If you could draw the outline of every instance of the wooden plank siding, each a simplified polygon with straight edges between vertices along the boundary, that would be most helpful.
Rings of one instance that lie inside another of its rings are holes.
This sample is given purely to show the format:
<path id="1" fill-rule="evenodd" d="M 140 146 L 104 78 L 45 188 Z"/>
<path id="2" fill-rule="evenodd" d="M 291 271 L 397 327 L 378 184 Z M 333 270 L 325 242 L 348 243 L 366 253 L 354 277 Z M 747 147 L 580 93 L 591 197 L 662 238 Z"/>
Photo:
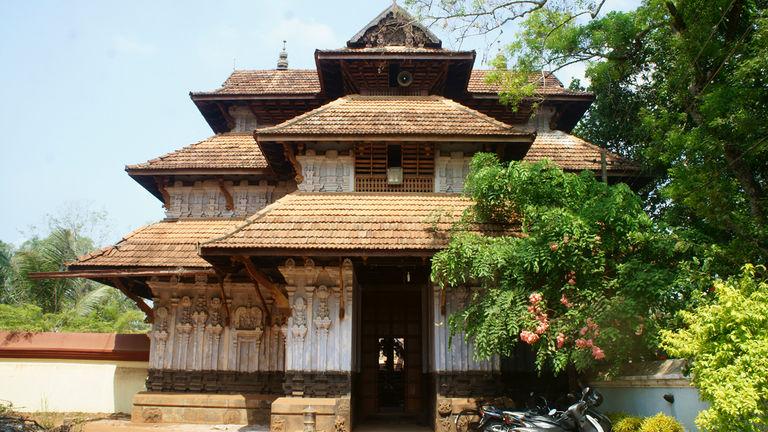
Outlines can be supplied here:
<path id="1" fill-rule="evenodd" d="M 391 143 L 373 142 L 365 142 L 355 145 L 355 191 L 360 192 L 432 192 L 434 188 L 434 172 L 435 168 L 434 153 L 434 144 L 426 142 L 395 142 Z M 392 145 L 399 145 L 401 149 L 401 156 L 400 165 L 403 169 L 403 184 L 393 185 L 387 182 L 387 170 L 392 162 L 387 160 L 388 156 L 387 148 Z"/>

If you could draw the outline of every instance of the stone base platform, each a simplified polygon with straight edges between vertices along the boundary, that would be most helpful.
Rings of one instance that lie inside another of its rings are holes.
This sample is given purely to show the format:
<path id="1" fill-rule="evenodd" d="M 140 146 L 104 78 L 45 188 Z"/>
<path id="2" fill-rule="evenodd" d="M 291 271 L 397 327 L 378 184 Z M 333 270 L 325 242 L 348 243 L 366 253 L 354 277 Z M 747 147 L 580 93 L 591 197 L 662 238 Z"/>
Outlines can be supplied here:
<path id="1" fill-rule="evenodd" d="M 270 421 L 270 409 L 277 396 L 272 395 L 250 394 L 216 394 L 139 392 L 133 398 L 132 422 L 136 424 L 155 423 L 219 424 L 260 425 L 268 425 Z"/>
<path id="2" fill-rule="evenodd" d="M 203 424 L 183 424 L 167 423 L 165 424 L 135 423 L 128 420 L 100 420 L 82 424 L 82 429 L 73 429 L 82 432 L 268 432 L 268 425 L 248 425 L 226 424 L 219 425 Z"/>
<path id="3" fill-rule="evenodd" d="M 315 430 L 327 432 L 350 432 L 351 426 L 350 397 L 336 398 L 285 397 L 277 398 L 272 405 L 270 431 L 275 432 L 299 432 L 304 430 L 304 415 L 307 410 L 315 412 Z"/>

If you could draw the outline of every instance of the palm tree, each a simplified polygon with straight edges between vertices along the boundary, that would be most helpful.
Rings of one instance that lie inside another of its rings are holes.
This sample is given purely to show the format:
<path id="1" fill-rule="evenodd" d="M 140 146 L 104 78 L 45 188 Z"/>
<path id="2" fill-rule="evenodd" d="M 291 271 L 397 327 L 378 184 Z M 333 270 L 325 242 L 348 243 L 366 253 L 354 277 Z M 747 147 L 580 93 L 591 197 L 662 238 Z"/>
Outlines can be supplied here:
<path id="1" fill-rule="evenodd" d="M 14 297 L 13 288 L 11 281 L 13 273 L 13 268 L 11 264 L 11 258 L 13 254 L 12 246 L 4 242 L 0 241 L 0 303 L 8 303 L 12 302 Z"/>
<path id="2" fill-rule="evenodd" d="M 56 313 L 62 311 L 64 307 L 75 304 L 80 297 L 95 289 L 96 283 L 82 279 L 55 279 L 33 280 L 27 276 L 32 273 L 62 271 L 66 269 L 66 263 L 73 261 L 79 256 L 94 248 L 91 241 L 80 236 L 68 229 L 56 228 L 45 239 L 34 238 L 24 243 L 14 256 L 14 264 L 17 276 L 14 281 L 25 293 L 25 300 L 41 307 L 44 312 Z"/>
<path id="3" fill-rule="evenodd" d="M 64 227 L 60 225 L 53 227 L 49 235 L 43 238 L 35 237 L 23 244 L 15 253 L 9 248 L 4 256 L 0 247 L 0 272 L 6 269 L 9 276 L 5 280 L 4 287 L 0 294 L 0 301 L 4 301 L 3 296 L 7 298 L 9 303 L 27 307 L 31 304 L 39 308 L 37 313 L 40 321 L 36 327 L 48 331 L 104 331 L 113 332 L 142 331 L 148 328 L 143 322 L 143 315 L 130 300 L 113 288 L 85 279 L 31 279 L 27 276 L 32 273 L 64 271 L 67 263 L 74 261 L 77 257 L 93 250 L 94 245 L 90 238 L 80 235 L 78 227 Z"/>

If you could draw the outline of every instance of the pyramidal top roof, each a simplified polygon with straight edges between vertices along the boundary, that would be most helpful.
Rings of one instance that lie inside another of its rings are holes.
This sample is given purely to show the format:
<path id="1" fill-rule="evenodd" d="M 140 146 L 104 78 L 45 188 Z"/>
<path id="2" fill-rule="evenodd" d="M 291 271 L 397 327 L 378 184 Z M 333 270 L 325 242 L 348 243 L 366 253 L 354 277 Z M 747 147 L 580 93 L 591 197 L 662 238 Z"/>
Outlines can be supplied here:
<path id="1" fill-rule="evenodd" d="M 350 39 L 347 43 L 347 48 L 365 48 L 395 46 L 401 46 L 427 48 L 442 48 L 442 42 L 438 37 L 400 6 L 394 3 L 387 8 Z"/>

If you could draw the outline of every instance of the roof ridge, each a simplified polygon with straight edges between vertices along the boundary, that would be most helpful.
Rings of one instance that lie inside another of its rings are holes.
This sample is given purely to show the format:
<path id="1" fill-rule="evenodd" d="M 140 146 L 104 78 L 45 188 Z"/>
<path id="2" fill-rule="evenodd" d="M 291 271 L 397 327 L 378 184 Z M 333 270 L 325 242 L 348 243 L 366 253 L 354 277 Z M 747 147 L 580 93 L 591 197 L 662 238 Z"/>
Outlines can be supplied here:
<path id="1" fill-rule="evenodd" d="M 352 99 L 352 95 L 348 95 L 338 98 L 312 110 L 298 116 L 294 117 L 276 125 L 258 128 L 254 131 L 255 135 L 261 132 L 273 130 L 286 127 L 305 119 L 320 113 L 332 107 L 333 106 L 342 105 Z"/>
<path id="2" fill-rule="evenodd" d="M 550 129 L 538 134 L 538 135 L 555 134 L 560 134 L 565 136 L 577 140 L 581 144 L 596 150 L 601 151 L 604 149 L 598 145 L 597 145 L 577 136 L 560 130 L 554 129 Z M 605 148 L 606 156 L 611 156 L 619 160 L 624 164 L 634 165 L 634 162 L 627 158 L 619 154 L 609 150 Z"/>
<path id="3" fill-rule="evenodd" d="M 229 131 L 215 134 L 206 138 L 185 146 L 146 161 L 141 163 L 125 165 L 125 170 L 143 169 L 148 167 L 153 163 L 163 161 L 171 157 L 194 148 L 205 143 L 210 142 L 219 137 L 226 136 L 252 136 L 252 132 L 237 132 Z"/>
<path id="4" fill-rule="evenodd" d="M 147 166 L 154 162 L 162 161 L 170 157 L 183 151 L 210 140 L 214 137 L 218 136 L 218 133 L 212 136 L 187 145 L 183 147 L 164 154 L 160 156 L 150 159 L 145 162 L 136 164 L 128 165 L 124 166 L 126 170 L 131 169 L 140 169 L 145 166 Z"/>
<path id="5" fill-rule="evenodd" d="M 198 255 L 200 255 L 200 249 L 205 245 L 221 241 L 226 239 L 236 234 L 254 223 L 280 203 L 289 202 L 293 199 L 293 197 L 296 192 L 287 194 L 270 204 L 264 207 L 246 219 L 244 223 L 233 230 L 222 236 L 209 239 L 203 242 L 198 242 L 197 245 Z"/>
<path id="6" fill-rule="evenodd" d="M 495 124 L 499 127 L 511 130 L 512 131 L 516 131 L 515 127 L 506 123 L 500 121 L 478 111 L 457 102 L 451 99 L 446 98 L 442 97 L 441 100 L 447 105 L 453 105 L 478 118 L 487 122 Z"/>

